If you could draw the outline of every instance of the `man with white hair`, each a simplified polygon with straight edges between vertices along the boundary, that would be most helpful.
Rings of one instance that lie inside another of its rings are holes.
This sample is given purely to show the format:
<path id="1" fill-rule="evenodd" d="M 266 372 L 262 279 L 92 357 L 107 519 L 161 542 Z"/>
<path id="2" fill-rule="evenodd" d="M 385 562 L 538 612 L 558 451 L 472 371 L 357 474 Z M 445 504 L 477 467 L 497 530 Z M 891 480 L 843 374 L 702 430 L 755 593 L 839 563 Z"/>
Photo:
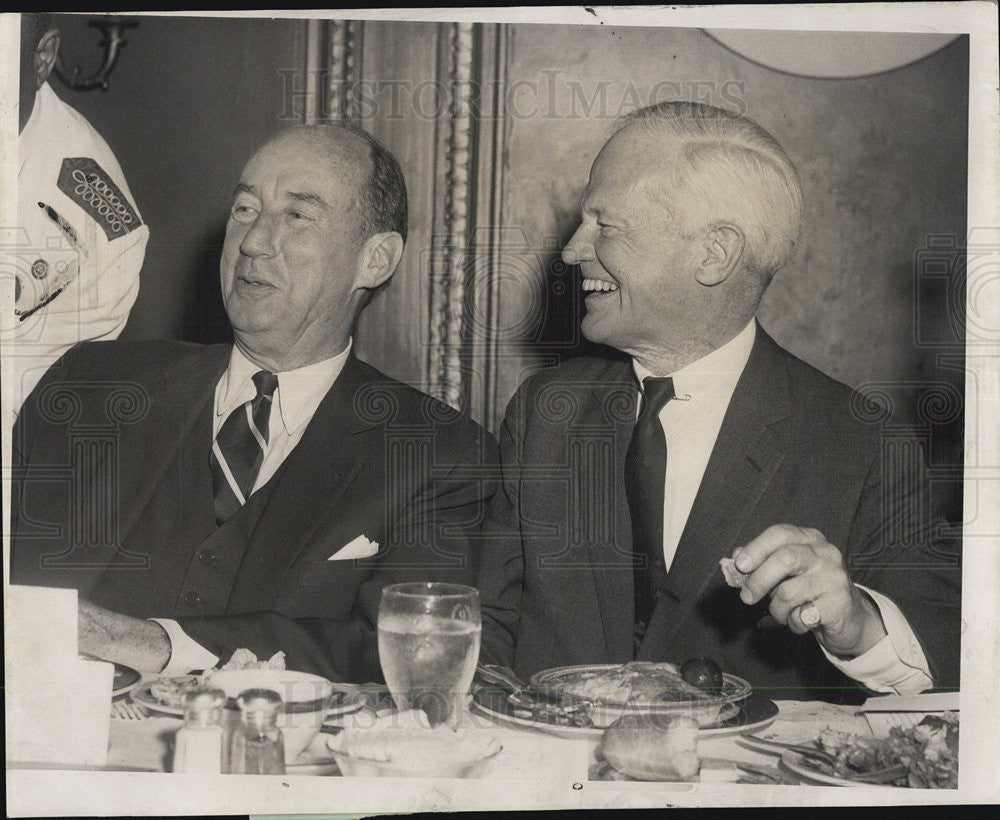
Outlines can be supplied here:
<path id="1" fill-rule="evenodd" d="M 676 662 L 707 656 L 773 697 L 859 700 L 868 691 L 907 693 L 958 685 L 960 569 L 935 540 L 934 521 L 927 511 L 923 460 L 916 442 L 897 465 L 888 460 L 878 424 L 885 416 L 857 394 L 778 347 L 754 318 L 764 290 L 793 253 L 801 222 L 802 198 L 797 172 L 778 142 L 751 120 L 700 103 L 668 102 L 637 111 L 623 120 L 595 160 L 583 199 L 581 224 L 562 253 L 566 263 L 580 265 L 586 300 L 583 335 L 628 355 L 627 359 L 577 358 L 528 379 L 511 401 L 500 434 L 503 485 L 493 500 L 480 582 L 484 604 L 483 660 L 511 665 L 522 676 L 559 665 L 647 660 Z"/>

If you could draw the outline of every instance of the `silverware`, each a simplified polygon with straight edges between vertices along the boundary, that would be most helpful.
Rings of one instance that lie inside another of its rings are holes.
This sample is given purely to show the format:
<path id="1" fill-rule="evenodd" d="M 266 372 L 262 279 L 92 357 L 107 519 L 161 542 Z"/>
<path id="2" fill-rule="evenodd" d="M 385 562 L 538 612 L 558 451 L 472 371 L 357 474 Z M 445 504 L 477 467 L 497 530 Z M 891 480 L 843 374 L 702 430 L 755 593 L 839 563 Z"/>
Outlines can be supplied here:
<path id="1" fill-rule="evenodd" d="M 560 704 L 567 700 L 566 696 L 561 690 L 551 687 L 532 685 L 523 681 L 508 667 L 496 665 L 477 664 L 476 671 L 476 677 L 481 684 L 498 685 L 511 691 L 514 696 L 529 701 L 556 704 Z"/>
<path id="2" fill-rule="evenodd" d="M 490 665 L 478 663 L 476 667 L 476 672 L 475 677 L 482 682 L 498 684 L 515 690 L 525 688 L 526 684 L 518 678 L 510 667 L 488 664 Z"/>
<path id="3" fill-rule="evenodd" d="M 838 757 L 821 749 L 815 747 L 786 743 L 763 738 L 755 735 L 742 735 L 740 738 L 753 743 L 794 752 L 805 758 L 823 762 L 834 772 L 836 777 L 852 781 L 875 784 L 892 782 L 908 773 L 906 767 L 901 765 L 892 766 L 868 772 L 854 772 L 844 766 Z"/>
<path id="4" fill-rule="evenodd" d="M 120 700 L 112 703 L 111 710 L 111 717 L 115 719 L 130 721 L 141 721 L 147 719 L 149 714 L 144 706 L 125 700 Z"/>

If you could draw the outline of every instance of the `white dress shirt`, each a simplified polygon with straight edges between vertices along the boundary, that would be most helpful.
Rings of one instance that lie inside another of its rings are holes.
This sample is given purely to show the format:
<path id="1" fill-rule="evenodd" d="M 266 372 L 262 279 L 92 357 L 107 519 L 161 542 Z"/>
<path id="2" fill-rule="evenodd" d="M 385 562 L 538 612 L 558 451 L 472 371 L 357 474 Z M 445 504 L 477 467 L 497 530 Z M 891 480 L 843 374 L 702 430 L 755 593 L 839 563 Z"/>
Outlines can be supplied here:
<path id="1" fill-rule="evenodd" d="M 254 485 L 254 493 L 267 483 L 300 440 L 320 403 L 341 373 L 352 348 L 351 339 L 344 351 L 332 358 L 294 370 L 277 373 L 278 384 L 272 400 L 268 426 L 268 440 L 263 461 Z M 216 386 L 214 403 L 213 440 L 230 414 L 255 397 L 257 392 L 251 377 L 262 368 L 248 360 L 234 344 L 226 371 Z M 166 632 L 171 644 L 171 657 L 161 674 L 170 675 L 184 674 L 191 670 L 213 668 L 220 659 L 188 636 L 176 620 L 153 618 Z"/>
<path id="2" fill-rule="evenodd" d="M 756 332 L 756 321 L 752 319 L 739 334 L 723 346 L 672 374 L 676 398 L 666 403 L 659 416 L 665 434 L 667 453 L 663 515 L 663 545 L 665 565 L 669 570 L 735 388 L 749 359 Z M 867 652 L 850 660 L 839 659 L 823 650 L 829 661 L 846 674 L 874 691 L 913 695 L 932 685 L 926 658 L 912 630 L 898 607 L 886 596 L 858 585 L 876 602 L 888 635 Z M 633 359 L 633 367 L 638 382 L 653 374 Z"/>

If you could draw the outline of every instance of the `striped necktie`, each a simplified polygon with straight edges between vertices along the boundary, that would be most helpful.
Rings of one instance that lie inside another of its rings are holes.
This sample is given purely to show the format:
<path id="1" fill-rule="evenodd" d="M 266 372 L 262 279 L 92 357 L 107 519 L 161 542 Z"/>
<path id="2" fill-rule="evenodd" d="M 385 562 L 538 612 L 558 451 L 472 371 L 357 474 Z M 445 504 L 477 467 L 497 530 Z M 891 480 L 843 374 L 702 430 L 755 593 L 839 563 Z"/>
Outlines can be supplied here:
<path id="1" fill-rule="evenodd" d="M 642 385 L 642 404 L 627 452 L 625 466 L 625 485 L 633 532 L 635 608 L 635 641 L 637 650 L 656 604 L 657 591 L 666 574 L 663 553 L 663 511 L 667 452 L 665 438 L 659 417 L 660 411 L 675 396 L 672 378 L 646 377 Z"/>
<path id="2" fill-rule="evenodd" d="M 225 523 L 244 503 L 251 493 L 263 459 L 268 440 L 269 419 L 273 394 L 278 384 L 278 379 L 275 374 L 262 370 L 252 376 L 257 395 L 232 412 L 221 427 L 213 445 L 210 458 L 213 480 L 214 504 L 217 524 Z"/>

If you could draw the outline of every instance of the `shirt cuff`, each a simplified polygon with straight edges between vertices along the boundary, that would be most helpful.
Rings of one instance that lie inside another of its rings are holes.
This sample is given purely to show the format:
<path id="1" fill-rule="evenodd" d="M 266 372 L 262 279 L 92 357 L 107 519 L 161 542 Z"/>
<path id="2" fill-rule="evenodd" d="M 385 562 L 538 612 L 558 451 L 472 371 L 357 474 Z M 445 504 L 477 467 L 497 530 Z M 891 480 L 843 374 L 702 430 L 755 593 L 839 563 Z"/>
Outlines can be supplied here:
<path id="1" fill-rule="evenodd" d="M 151 620 L 161 626 L 167 634 L 171 647 L 171 653 L 169 661 L 160 674 L 169 676 L 186 674 L 196 670 L 203 670 L 210 669 L 218 663 L 219 658 L 187 635 L 177 621 L 168 619 L 151 618 Z"/>
<path id="2" fill-rule="evenodd" d="M 888 635 L 863 654 L 848 660 L 839 659 L 820 647 L 829 661 L 845 674 L 875 692 L 904 695 L 917 694 L 932 687 L 933 681 L 926 658 L 920 644 L 901 611 L 888 597 L 860 585 L 855 585 L 870 596 L 878 609 Z"/>

